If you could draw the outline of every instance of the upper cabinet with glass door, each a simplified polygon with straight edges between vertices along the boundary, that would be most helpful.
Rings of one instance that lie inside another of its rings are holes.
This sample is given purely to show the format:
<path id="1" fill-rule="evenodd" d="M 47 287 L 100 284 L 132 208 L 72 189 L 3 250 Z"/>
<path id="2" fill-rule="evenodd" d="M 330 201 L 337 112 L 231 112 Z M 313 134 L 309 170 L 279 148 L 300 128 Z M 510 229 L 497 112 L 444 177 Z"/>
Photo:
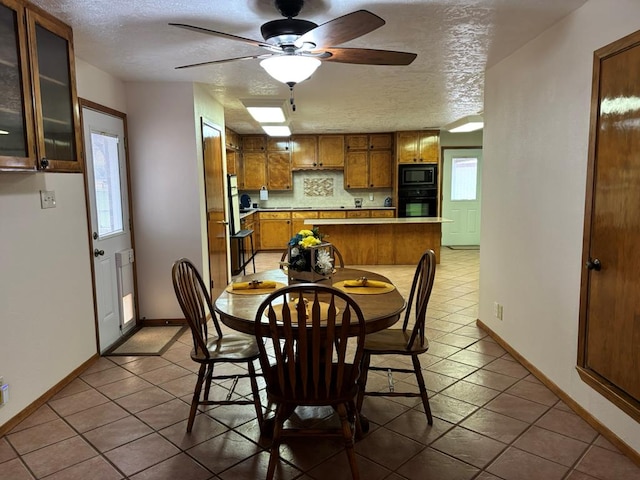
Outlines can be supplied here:
<path id="1" fill-rule="evenodd" d="M 0 129 L 9 132 L 5 137 L 14 137 L 11 129 L 16 130 L 15 141 L 5 142 L 0 138 L 0 170 L 33 170 L 38 169 L 61 172 L 82 172 L 79 110 L 75 82 L 75 71 L 71 28 L 37 8 L 19 0 L 0 0 L 2 19 L 0 34 L 3 39 L 0 49 L 0 85 L 10 84 L 13 77 L 20 78 L 20 90 L 14 86 L 12 92 L 16 92 L 11 99 L 0 97 Z M 12 50 L 6 46 L 5 38 L 14 38 L 13 45 L 21 60 L 13 68 L 5 60 L 6 51 Z M 5 118 L 5 110 L 22 112 L 19 116 L 10 121 Z M 12 145 L 19 144 L 18 132 L 25 143 L 21 149 Z M 23 131 L 17 129 L 21 121 L 23 126 Z"/>
<path id="2" fill-rule="evenodd" d="M 28 64 L 28 50 L 26 40 L 26 26 L 24 8 L 15 0 L 0 0 L 0 90 L 2 94 L 0 98 L 0 169 L 19 170 L 34 170 L 36 166 L 36 160 L 34 128 Z"/>

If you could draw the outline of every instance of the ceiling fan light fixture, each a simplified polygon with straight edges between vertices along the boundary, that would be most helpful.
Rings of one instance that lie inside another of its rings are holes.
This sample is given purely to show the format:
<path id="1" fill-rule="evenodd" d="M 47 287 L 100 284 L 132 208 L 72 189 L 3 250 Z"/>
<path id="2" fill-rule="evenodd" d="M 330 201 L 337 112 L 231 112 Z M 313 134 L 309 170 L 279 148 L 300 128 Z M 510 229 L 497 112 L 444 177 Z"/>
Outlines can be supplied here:
<path id="1" fill-rule="evenodd" d="M 321 61 L 316 58 L 298 55 L 279 55 L 266 58 L 260 62 L 260 66 L 267 71 L 270 76 L 283 83 L 290 85 L 299 83 L 309 78 L 321 64 Z"/>
<path id="2" fill-rule="evenodd" d="M 454 133 L 470 132 L 482 129 L 484 125 L 483 117 L 480 115 L 468 115 L 457 120 L 449 124 L 445 125 L 442 129 Z"/>

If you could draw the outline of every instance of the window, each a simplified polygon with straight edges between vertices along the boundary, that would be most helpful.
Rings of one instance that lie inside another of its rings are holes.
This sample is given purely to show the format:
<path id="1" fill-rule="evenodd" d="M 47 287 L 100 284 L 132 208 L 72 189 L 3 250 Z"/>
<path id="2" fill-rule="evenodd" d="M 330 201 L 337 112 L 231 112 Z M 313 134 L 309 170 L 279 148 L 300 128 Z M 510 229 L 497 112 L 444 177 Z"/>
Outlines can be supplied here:
<path id="1" fill-rule="evenodd" d="M 452 158 L 452 165 L 451 188 L 451 201 L 477 200 L 477 182 L 478 158 L 463 157 L 465 158 Z"/>
<path id="2" fill-rule="evenodd" d="M 117 137 L 97 132 L 91 132 L 91 141 L 93 156 L 96 210 L 98 223 L 98 234 L 100 238 L 123 231 L 123 219 L 120 176 L 120 165 L 118 153 L 118 141 Z"/>

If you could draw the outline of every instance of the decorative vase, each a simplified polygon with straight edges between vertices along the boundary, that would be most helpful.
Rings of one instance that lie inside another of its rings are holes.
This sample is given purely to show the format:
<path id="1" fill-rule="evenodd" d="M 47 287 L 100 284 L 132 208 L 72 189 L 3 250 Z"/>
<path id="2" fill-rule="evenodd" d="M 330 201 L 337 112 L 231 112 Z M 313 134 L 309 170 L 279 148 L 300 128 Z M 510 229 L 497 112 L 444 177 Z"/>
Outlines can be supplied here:
<path id="1" fill-rule="evenodd" d="M 289 257 L 288 275 L 290 283 L 301 282 L 310 282 L 314 283 L 328 279 L 332 277 L 334 261 L 333 248 L 333 244 L 324 242 L 317 245 L 308 247 L 303 249 L 296 246 L 289 246 L 288 259 Z M 326 273 L 320 273 L 314 268 L 317 264 L 318 254 L 322 251 L 327 251 L 331 260 L 332 266 L 330 271 Z M 292 249 L 297 249 L 300 254 L 296 257 L 292 257 Z M 304 261 L 292 262 L 292 258 L 299 258 L 301 255 Z M 300 265 L 304 266 L 300 270 Z"/>

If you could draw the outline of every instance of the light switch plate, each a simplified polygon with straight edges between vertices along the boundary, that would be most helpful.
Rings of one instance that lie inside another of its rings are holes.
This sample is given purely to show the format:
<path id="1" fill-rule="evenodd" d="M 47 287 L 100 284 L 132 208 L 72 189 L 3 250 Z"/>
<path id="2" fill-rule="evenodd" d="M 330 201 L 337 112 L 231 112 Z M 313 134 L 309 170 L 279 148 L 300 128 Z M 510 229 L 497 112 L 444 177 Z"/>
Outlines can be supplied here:
<path id="1" fill-rule="evenodd" d="M 55 208 L 56 204 L 55 191 L 44 191 L 40 190 L 41 202 L 41 208 L 44 209 L 51 208 Z"/>

